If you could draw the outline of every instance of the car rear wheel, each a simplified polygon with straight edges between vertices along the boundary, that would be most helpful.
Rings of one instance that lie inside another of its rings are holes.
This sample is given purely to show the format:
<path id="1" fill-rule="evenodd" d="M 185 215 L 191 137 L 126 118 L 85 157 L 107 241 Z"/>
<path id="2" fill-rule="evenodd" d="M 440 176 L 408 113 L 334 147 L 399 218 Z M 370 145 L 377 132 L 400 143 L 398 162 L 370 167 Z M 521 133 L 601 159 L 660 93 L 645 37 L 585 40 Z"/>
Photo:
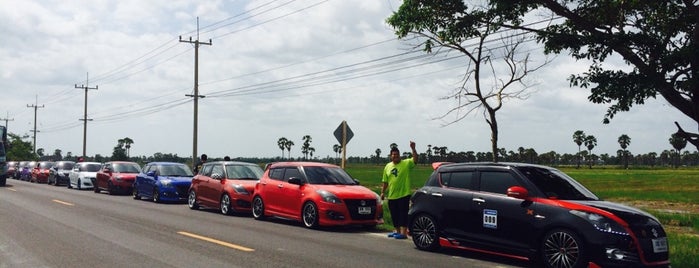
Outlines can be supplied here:
<path id="1" fill-rule="evenodd" d="M 99 193 L 101 192 L 99 186 L 98 188 L 97 184 L 93 184 L 93 189 L 94 193 Z"/>
<path id="2" fill-rule="evenodd" d="M 153 191 L 152 197 L 152 201 L 156 203 L 160 203 L 161 201 L 159 194 L 159 192 L 157 188 L 154 188 Z"/>
<path id="3" fill-rule="evenodd" d="M 231 215 L 233 212 L 231 208 L 231 200 L 229 195 L 228 194 L 224 194 L 221 198 L 220 203 L 220 210 L 222 214 L 227 215 Z"/>
<path id="4" fill-rule="evenodd" d="M 108 182 L 107 187 L 107 191 L 109 195 L 113 195 L 116 194 L 116 190 L 112 183 L 110 182 Z"/>
<path id="5" fill-rule="evenodd" d="M 409 230 L 413 241 L 416 247 L 421 250 L 433 251 L 438 249 L 440 246 L 439 241 L 439 237 L 437 233 L 437 224 L 433 217 L 429 215 L 425 214 L 421 214 L 414 218 L 410 225 Z"/>
<path id="6" fill-rule="evenodd" d="M 252 208 L 252 212 L 253 216 L 256 220 L 262 220 L 266 217 L 264 216 L 265 210 L 265 206 L 263 201 L 261 197 L 259 196 L 255 196 L 253 200 Z"/>
<path id="7" fill-rule="evenodd" d="M 542 244 L 542 260 L 545 266 L 553 268 L 584 267 L 585 263 L 584 258 L 584 242 L 574 233 L 568 230 L 562 229 L 557 229 L 549 232 L 545 235 Z"/>
<path id="8" fill-rule="evenodd" d="M 317 207 L 314 203 L 309 201 L 310 202 L 306 202 L 303 206 L 302 213 L 302 218 L 304 226 L 308 228 L 314 228 L 318 227 L 319 216 Z"/>
<path id="9" fill-rule="evenodd" d="M 81 179 L 78 179 L 77 184 L 77 188 L 78 190 L 82 190 L 81 181 Z"/>
<path id="10" fill-rule="evenodd" d="M 194 190 L 190 190 L 188 196 L 188 206 L 190 209 L 195 210 L 199 208 L 199 206 L 196 200 L 196 194 Z"/>

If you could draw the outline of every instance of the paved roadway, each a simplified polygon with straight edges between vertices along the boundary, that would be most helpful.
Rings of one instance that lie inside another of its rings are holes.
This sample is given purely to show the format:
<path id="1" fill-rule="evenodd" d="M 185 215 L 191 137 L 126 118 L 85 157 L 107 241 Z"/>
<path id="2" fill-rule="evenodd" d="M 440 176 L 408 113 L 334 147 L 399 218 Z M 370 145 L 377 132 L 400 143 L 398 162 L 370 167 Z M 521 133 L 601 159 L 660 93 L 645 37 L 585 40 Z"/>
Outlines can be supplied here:
<path id="1" fill-rule="evenodd" d="M 524 267 L 525 263 L 460 251 L 423 252 L 415 249 L 410 240 L 396 240 L 385 237 L 385 233 L 369 232 L 352 228 L 336 228 L 310 231 L 296 223 L 280 220 L 255 221 L 250 215 L 226 216 L 212 210 L 191 211 L 185 204 L 157 204 L 147 200 L 138 201 L 129 196 L 111 196 L 105 193 L 96 194 L 89 190 L 78 190 L 8 179 L 7 187 L 0 187 L 0 267 L 260 267 L 508 267 Z"/>

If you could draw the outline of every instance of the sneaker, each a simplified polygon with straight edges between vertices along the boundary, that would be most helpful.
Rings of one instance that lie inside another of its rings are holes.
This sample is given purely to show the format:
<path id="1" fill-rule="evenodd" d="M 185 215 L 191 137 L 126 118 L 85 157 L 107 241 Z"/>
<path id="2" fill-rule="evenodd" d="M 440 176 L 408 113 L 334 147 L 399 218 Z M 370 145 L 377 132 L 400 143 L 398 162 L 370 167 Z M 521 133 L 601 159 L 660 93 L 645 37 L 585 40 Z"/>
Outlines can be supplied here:
<path id="1" fill-rule="evenodd" d="M 388 236 L 390 238 L 392 238 L 396 236 L 397 235 L 399 235 L 399 233 L 395 232 L 391 232 L 393 233 L 389 233 Z"/>
<path id="2" fill-rule="evenodd" d="M 397 234 L 393 236 L 393 238 L 398 239 L 407 239 L 407 236 L 401 234 Z"/>

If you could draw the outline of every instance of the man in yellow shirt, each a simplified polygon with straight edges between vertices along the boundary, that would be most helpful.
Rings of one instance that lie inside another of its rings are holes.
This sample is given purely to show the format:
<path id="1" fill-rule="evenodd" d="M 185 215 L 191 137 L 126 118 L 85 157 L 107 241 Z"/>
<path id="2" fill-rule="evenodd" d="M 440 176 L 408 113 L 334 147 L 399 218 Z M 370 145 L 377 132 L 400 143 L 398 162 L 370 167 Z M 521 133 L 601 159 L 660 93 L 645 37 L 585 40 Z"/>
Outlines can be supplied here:
<path id="1" fill-rule="evenodd" d="M 388 236 L 397 239 L 407 239 L 408 214 L 410 198 L 412 193 L 411 187 L 410 176 L 411 171 L 415 167 L 418 160 L 418 155 L 415 148 L 415 142 L 410 141 L 410 147 L 412 151 L 412 158 L 405 159 L 401 159 L 400 152 L 397 148 L 391 148 L 390 155 L 391 162 L 387 163 L 383 171 L 382 180 L 383 185 L 381 195 L 381 199 L 388 198 L 388 204 L 395 231 Z"/>

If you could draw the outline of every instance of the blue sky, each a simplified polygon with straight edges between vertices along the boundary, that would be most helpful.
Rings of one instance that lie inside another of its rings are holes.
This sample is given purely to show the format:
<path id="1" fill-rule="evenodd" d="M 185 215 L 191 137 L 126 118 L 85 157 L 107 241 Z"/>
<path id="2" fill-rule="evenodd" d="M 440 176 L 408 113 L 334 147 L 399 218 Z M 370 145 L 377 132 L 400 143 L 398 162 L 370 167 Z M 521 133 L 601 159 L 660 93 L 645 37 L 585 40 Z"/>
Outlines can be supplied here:
<path id="1" fill-rule="evenodd" d="M 99 89 L 88 91 L 87 155 L 110 155 L 117 140 L 126 137 L 134 139 L 130 155 L 150 155 L 159 152 L 189 157 L 192 153 L 193 104 L 187 94 L 193 94 L 194 74 L 194 47 L 178 39 L 197 38 L 197 16 L 199 20 L 199 40 L 213 43 L 199 48 L 199 91 L 205 97 L 199 101 L 198 152 L 215 157 L 268 157 L 282 154 L 276 143 L 281 136 L 294 141 L 291 156 L 301 156 L 302 137 L 310 134 L 317 157 L 334 156 L 332 146 L 338 143 L 331 133 L 345 119 L 355 134 L 346 149 L 349 156 L 370 156 L 378 148 L 387 153 L 389 144 L 396 143 L 406 151 L 410 140 L 416 140 L 419 152 L 424 152 L 428 145 L 445 146 L 452 151 L 490 151 L 490 131 L 480 111 L 449 125 L 454 116 L 436 120 L 457 103 L 443 99 L 459 84 L 466 62 L 463 58 L 439 61 L 457 54 L 417 57 L 425 53 L 409 53 L 414 42 L 397 39 L 385 20 L 402 2 L 394 0 L 225 1 L 20 1 L 0 0 L 0 31 L 3 35 L 0 51 L 1 118 L 8 118 L 9 132 L 31 135 L 34 125 L 34 105 L 43 106 L 37 110 L 37 147 L 51 153 L 57 149 L 77 155 L 82 153 L 84 90 L 74 88 L 86 84 Z M 622 133 L 631 137 L 630 151 L 635 154 L 671 149 L 667 139 L 676 131 L 673 121 L 679 121 L 685 129 L 693 129 L 695 125 L 660 98 L 617 115 L 608 126 L 601 123 L 607 106 L 587 102 L 588 90 L 568 87 L 567 76 L 587 70 L 587 63 L 574 61 L 566 55 L 559 55 L 548 65 L 530 76 L 529 99 L 508 101 L 497 115 L 500 127 L 499 147 L 515 151 L 518 147 L 533 148 L 538 152 L 576 153 L 577 149 L 571 138 L 576 129 L 597 137 L 598 145 L 592 152 L 614 154 L 619 148 L 617 140 Z M 534 60 L 542 61 L 540 44 L 528 43 Z M 617 62 L 618 68 L 628 68 Z"/>

